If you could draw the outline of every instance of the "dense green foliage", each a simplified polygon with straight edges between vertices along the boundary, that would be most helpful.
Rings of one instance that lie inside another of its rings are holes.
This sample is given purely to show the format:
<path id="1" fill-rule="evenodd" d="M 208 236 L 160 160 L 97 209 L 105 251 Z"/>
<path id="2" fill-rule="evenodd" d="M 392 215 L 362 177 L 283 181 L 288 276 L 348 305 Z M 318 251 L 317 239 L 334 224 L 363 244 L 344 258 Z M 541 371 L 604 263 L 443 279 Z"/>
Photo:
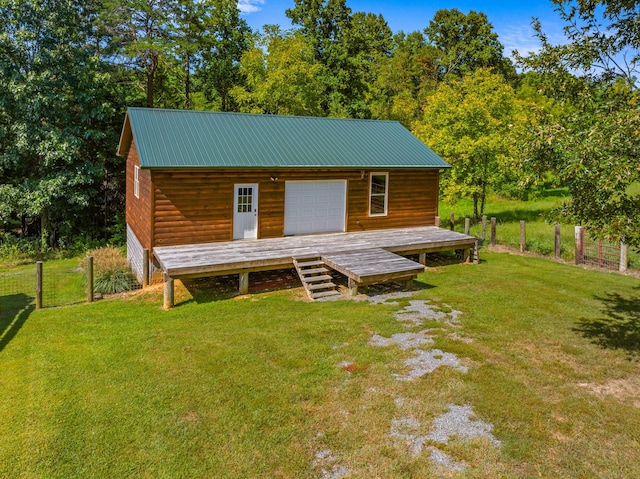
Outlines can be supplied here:
<path id="1" fill-rule="evenodd" d="M 286 13 L 295 28 L 286 31 L 274 24 L 252 33 L 233 0 L 0 0 L 0 223 L 6 232 L 37 239 L 41 248 L 71 245 L 77 236 L 93 240 L 122 239 L 124 160 L 114 155 L 126 106 L 138 106 L 399 120 L 454 166 L 444 183 L 447 199 L 473 198 L 479 216 L 487 192 L 523 198 L 538 187 L 553 184 L 568 187 L 573 199 L 557 212 L 600 235 L 640 246 L 639 198 L 635 186 L 640 182 L 637 71 L 640 37 L 638 3 L 619 0 L 553 0 L 566 27 L 566 43 L 552 46 L 538 21 L 533 25 L 542 45 L 538 54 L 524 58 L 516 55 L 521 70 L 516 72 L 486 14 L 449 9 L 439 10 L 421 31 L 393 33 L 382 15 L 352 10 L 345 0 L 295 0 Z"/>

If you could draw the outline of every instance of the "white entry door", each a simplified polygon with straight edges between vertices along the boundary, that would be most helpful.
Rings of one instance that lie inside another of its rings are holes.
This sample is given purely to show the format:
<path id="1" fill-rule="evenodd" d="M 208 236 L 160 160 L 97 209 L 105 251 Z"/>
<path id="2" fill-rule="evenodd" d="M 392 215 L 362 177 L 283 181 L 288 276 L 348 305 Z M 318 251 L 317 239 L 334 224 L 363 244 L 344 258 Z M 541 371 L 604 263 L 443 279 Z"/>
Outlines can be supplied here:
<path id="1" fill-rule="evenodd" d="M 234 232 L 233 236 L 234 240 L 243 239 L 256 239 L 258 228 L 258 184 L 236 184 L 234 187 L 234 209 L 233 228 Z"/>
<path id="2" fill-rule="evenodd" d="M 285 235 L 293 235 L 345 231 L 346 209 L 346 190 L 347 184 L 346 180 L 317 180 L 313 181 L 287 181 L 285 185 L 285 224 L 284 231 Z"/>

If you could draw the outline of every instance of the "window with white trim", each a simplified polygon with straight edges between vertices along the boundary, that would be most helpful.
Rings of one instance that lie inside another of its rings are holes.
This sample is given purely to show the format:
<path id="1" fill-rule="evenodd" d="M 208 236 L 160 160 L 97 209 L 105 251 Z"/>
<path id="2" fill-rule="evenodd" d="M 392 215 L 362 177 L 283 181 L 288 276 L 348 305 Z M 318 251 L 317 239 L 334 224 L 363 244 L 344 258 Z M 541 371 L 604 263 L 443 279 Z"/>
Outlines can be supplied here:
<path id="1" fill-rule="evenodd" d="M 140 167 L 136 165 L 134 165 L 134 182 L 133 186 L 134 190 L 134 196 L 139 199 L 139 175 Z"/>
<path id="2" fill-rule="evenodd" d="M 383 216 L 387 215 L 388 201 L 388 173 L 370 173 L 370 195 L 369 216 Z"/>

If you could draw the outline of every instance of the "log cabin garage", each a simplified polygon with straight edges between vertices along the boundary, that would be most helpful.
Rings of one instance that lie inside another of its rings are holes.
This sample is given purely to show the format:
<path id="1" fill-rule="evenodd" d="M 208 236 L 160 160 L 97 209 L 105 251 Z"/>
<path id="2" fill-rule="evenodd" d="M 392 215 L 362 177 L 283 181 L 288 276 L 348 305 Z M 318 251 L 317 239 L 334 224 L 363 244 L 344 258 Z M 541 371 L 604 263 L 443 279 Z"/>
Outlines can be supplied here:
<path id="1" fill-rule="evenodd" d="M 364 232 L 434 226 L 437 216 L 439 172 L 450 166 L 398 122 L 137 108 L 128 108 L 117 153 L 126 157 L 126 214 L 128 254 L 132 267 L 139 277 L 155 266 L 168 274 L 155 253 L 163 248 L 293 237 L 313 237 L 320 234 Z M 143 249 L 149 252 L 150 269 L 140 261 Z M 253 250 L 260 249 L 259 242 L 251 243 Z M 213 272 L 201 267 L 202 274 Z"/>

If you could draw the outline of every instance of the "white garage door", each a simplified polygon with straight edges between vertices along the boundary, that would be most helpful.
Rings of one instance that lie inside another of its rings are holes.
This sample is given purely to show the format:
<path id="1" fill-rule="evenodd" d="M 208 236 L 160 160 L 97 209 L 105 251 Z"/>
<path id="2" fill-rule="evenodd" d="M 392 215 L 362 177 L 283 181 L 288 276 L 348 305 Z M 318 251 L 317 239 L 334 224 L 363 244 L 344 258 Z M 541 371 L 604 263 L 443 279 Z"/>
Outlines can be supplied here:
<path id="1" fill-rule="evenodd" d="M 285 235 L 290 235 L 345 231 L 346 205 L 346 180 L 325 180 L 321 181 L 287 181 L 285 185 Z"/>

